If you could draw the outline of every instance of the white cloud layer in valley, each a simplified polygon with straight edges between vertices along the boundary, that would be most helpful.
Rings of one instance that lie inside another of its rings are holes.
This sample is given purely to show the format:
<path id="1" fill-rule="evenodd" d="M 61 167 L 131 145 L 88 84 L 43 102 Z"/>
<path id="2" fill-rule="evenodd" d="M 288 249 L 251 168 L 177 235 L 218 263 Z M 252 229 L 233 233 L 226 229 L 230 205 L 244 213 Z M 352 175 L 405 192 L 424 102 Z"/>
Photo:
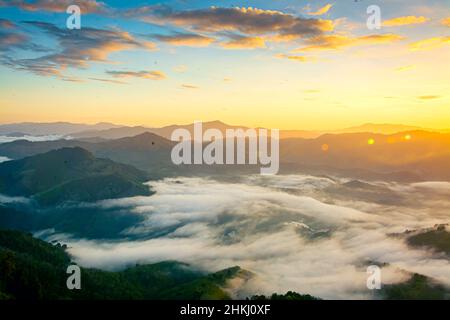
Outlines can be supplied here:
<path id="1" fill-rule="evenodd" d="M 18 134 L 16 135 L 0 135 L 0 145 L 1 143 L 5 143 L 12 142 L 18 140 L 25 140 L 33 142 L 49 141 L 53 141 L 62 139 L 67 138 L 61 135 L 38 135 L 40 136 L 26 135 Z"/>
<path id="2" fill-rule="evenodd" d="M 413 185 L 366 184 L 354 189 L 345 186 L 345 181 L 332 178 L 295 175 L 273 177 L 246 176 L 233 183 L 219 181 L 206 178 L 179 178 L 148 182 L 156 194 L 151 196 L 102 201 L 97 204 L 105 208 L 123 208 L 145 216 L 144 222 L 126 230 L 124 236 L 134 236 L 139 240 L 100 241 L 76 239 L 60 234 L 59 239 L 69 245 L 69 251 L 80 265 L 114 270 L 138 263 L 149 263 L 167 260 L 183 261 L 208 271 L 215 271 L 236 265 L 253 272 L 255 276 L 233 292 L 239 297 L 257 294 L 283 293 L 289 290 L 310 294 L 323 298 L 371 298 L 372 294 L 366 287 L 366 267 L 368 263 L 388 263 L 382 270 L 382 283 L 394 283 L 408 279 L 408 274 L 403 271 L 416 272 L 432 277 L 450 286 L 450 260 L 428 250 L 410 248 L 401 236 L 394 235 L 412 229 L 427 228 L 439 223 L 448 223 L 450 219 L 449 186 L 436 183 Z M 384 204 L 372 199 L 379 194 L 406 199 L 398 205 Z M 420 195 L 421 189 L 439 188 L 439 192 Z"/>

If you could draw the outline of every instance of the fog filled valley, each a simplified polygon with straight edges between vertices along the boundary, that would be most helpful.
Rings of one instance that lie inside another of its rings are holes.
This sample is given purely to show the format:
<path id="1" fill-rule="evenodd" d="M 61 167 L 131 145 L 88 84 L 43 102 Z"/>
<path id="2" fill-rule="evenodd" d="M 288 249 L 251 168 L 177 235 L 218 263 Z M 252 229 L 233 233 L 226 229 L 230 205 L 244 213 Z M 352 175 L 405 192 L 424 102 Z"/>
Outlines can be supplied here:
<path id="1" fill-rule="evenodd" d="M 114 241 L 79 238 L 52 230 L 41 232 L 37 235 L 49 241 L 56 241 L 67 244 L 69 253 L 83 266 L 115 270 L 131 265 L 171 260 L 182 261 L 211 272 L 237 265 L 252 272 L 254 276 L 229 284 L 235 296 L 242 298 L 258 293 L 267 294 L 292 290 L 324 298 L 369 298 L 371 294 L 366 287 L 366 265 L 376 263 L 381 264 L 384 284 L 403 282 L 411 276 L 408 272 L 420 273 L 450 286 L 450 270 L 447 254 L 408 245 L 408 239 L 412 234 L 405 234 L 406 230 L 420 230 L 448 222 L 450 184 L 380 185 L 346 183 L 330 179 L 295 175 L 264 178 L 257 176 L 241 177 L 237 183 L 225 183 L 204 178 L 189 178 L 167 179 L 149 184 L 156 193 L 149 197 L 136 197 L 102 201 L 96 206 L 110 210 L 127 211 L 141 216 L 143 220 L 123 230 Z M 382 198 L 399 199 L 400 205 L 384 204 Z M 416 197 L 419 191 L 423 197 Z"/>
<path id="2" fill-rule="evenodd" d="M 136 273 L 150 286 L 161 285 L 161 298 L 227 298 L 242 299 L 258 295 L 283 294 L 290 291 L 323 299 L 449 298 L 450 281 L 450 194 L 448 134 L 422 131 L 409 131 L 395 134 L 349 133 L 327 134 L 314 138 L 287 138 L 280 141 L 280 175 L 264 176 L 245 166 L 210 167 L 206 166 L 178 167 L 170 163 L 171 140 L 149 132 L 109 139 L 96 137 L 94 132 L 83 138 L 15 139 L 0 144 L 0 215 L 0 229 L 12 229 L 33 234 L 35 240 L 22 235 L 0 234 L 0 261 L 7 261 L 7 251 L 17 255 L 17 265 L 25 265 L 30 253 L 20 243 L 25 242 L 44 250 L 41 256 L 32 259 L 42 260 L 42 256 L 65 256 L 57 261 L 63 265 L 72 261 L 87 270 L 89 291 L 95 293 L 96 284 L 114 277 L 116 288 L 128 287 L 126 298 L 157 298 L 156 293 L 136 284 Z M 366 283 L 370 264 L 381 267 L 382 290 L 368 290 Z M 42 239 L 61 252 L 44 255 L 53 249 L 35 239 Z M 68 135 L 54 129 L 40 133 Z M 369 136 L 378 142 L 373 146 L 366 144 Z M 83 298 L 104 298 L 93 294 Z M 120 294 L 106 298 L 123 298 Z M 177 288 L 168 291 L 167 284 Z"/>

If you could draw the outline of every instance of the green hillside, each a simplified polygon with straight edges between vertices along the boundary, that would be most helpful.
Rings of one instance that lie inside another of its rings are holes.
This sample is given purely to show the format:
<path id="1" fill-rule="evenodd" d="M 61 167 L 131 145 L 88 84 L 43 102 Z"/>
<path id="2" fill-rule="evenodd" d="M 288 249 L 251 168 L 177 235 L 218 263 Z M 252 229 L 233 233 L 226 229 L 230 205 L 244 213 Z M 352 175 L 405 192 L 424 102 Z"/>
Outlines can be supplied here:
<path id="1" fill-rule="evenodd" d="M 97 206 L 85 207 L 81 208 L 76 206 L 62 207 L 52 207 L 48 209 L 37 209 L 20 206 L 17 209 L 0 203 L 0 229 L 11 229 L 31 232 L 37 230 L 52 229 L 58 232 L 69 233 L 77 237 L 82 237 L 92 239 L 114 239 L 119 237 L 123 237 L 122 232 L 129 228 L 138 224 L 144 220 L 142 215 L 125 210 L 104 209 Z"/>
<path id="2" fill-rule="evenodd" d="M 447 232 L 445 226 L 442 225 L 437 227 L 436 229 L 412 235 L 407 240 L 408 244 L 413 246 L 420 247 L 425 247 L 432 248 L 436 251 L 445 253 L 450 256 L 450 232 Z"/>
<path id="3" fill-rule="evenodd" d="M 172 299 L 207 300 L 219 300 L 230 299 L 229 295 L 223 291 L 222 287 L 226 286 L 226 282 L 230 279 L 240 276 L 243 273 L 248 273 L 248 271 L 243 270 L 237 266 L 235 267 L 229 268 L 191 281 L 161 292 L 160 297 L 162 299 Z"/>
<path id="4" fill-rule="evenodd" d="M 78 147 L 73 148 L 64 148 L 14 161 L 10 161 L 0 164 L 0 193 L 12 196 L 24 196 L 33 197 L 40 203 L 44 205 L 53 205 L 68 201 L 95 201 L 105 199 L 139 195 L 147 195 L 151 193 L 146 185 L 141 184 L 149 178 L 147 174 L 131 166 L 116 163 L 110 160 L 95 158 L 90 152 Z"/>
<path id="5" fill-rule="evenodd" d="M 442 285 L 423 275 L 417 274 L 413 274 L 409 280 L 405 282 L 397 284 L 383 286 L 380 294 L 381 298 L 389 300 L 446 300 L 450 299 L 450 290 Z"/>
<path id="6" fill-rule="evenodd" d="M 296 292 L 290 291 L 289 291 L 285 294 L 278 294 L 274 293 L 269 297 L 267 297 L 263 295 L 255 295 L 250 298 L 250 300 L 279 300 L 298 301 L 319 300 L 321 300 L 322 299 L 315 297 L 308 294 L 300 294 Z"/>
<path id="7" fill-rule="evenodd" d="M 50 244 L 34 238 L 28 234 L 17 231 L 0 230 L 0 299 L 90 299 L 230 299 L 229 295 L 222 289 L 228 279 L 232 278 L 242 271 L 239 266 L 214 273 L 209 275 L 194 269 L 188 265 L 176 262 L 164 262 L 147 265 L 138 265 L 119 272 L 110 272 L 94 269 L 81 269 L 81 290 L 67 290 L 66 285 L 67 274 L 66 269 L 70 263 L 70 259 L 63 246 Z"/>

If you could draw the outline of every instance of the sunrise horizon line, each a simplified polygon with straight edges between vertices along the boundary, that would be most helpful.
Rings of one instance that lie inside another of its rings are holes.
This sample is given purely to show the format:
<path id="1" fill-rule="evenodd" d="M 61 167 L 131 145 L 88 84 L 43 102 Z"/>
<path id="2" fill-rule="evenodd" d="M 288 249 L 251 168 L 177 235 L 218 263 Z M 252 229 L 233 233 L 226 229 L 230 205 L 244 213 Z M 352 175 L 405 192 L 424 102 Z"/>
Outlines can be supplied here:
<path id="1" fill-rule="evenodd" d="M 69 120 L 43 121 L 37 121 L 33 120 L 27 121 L 22 121 L 0 122 L 0 126 L 16 125 L 23 124 L 60 124 L 83 125 L 91 126 L 100 125 L 110 125 L 120 127 L 127 127 L 134 128 L 141 127 L 151 129 L 159 129 L 172 126 L 187 126 L 192 125 L 196 122 L 201 122 L 205 124 L 219 123 L 226 126 L 256 129 L 262 128 L 269 129 L 278 129 L 282 131 L 307 131 L 311 132 L 318 131 L 327 131 L 332 132 L 368 126 L 385 126 L 412 127 L 408 130 L 418 130 L 444 132 L 450 131 L 450 128 L 446 127 L 423 126 L 407 123 L 385 122 L 361 122 L 345 126 L 330 128 L 315 128 L 305 129 L 297 127 L 295 128 L 290 127 L 286 128 L 271 126 L 256 125 L 256 126 L 240 123 L 238 124 L 219 119 L 209 120 L 204 120 L 199 119 L 188 122 L 167 122 L 163 124 L 155 125 L 140 123 L 122 123 L 111 121 L 73 121 Z"/>

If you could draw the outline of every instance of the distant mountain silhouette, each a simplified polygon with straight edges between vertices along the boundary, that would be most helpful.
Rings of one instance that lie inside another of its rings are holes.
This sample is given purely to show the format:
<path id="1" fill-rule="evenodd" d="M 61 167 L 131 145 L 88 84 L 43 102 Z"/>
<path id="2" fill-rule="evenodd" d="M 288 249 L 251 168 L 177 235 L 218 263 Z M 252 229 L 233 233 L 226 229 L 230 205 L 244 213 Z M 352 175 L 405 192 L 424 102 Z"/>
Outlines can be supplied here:
<path id="1" fill-rule="evenodd" d="M 391 134 L 408 131 L 426 131 L 437 132 L 440 130 L 435 130 L 414 126 L 410 126 L 398 124 L 383 124 L 368 123 L 358 126 L 352 127 L 336 130 L 331 131 L 330 133 L 361 133 L 365 132 L 368 133 Z"/>
<path id="2" fill-rule="evenodd" d="M 56 204 L 66 201 L 89 201 L 138 195 L 147 195 L 151 192 L 142 183 L 148 179 L 147 174 L 130 166 L 116 163 L 110 160 L 95 158 L 93 154 L 81 148 L 64 148 L 18 160 L 5 162 L 0 164 L 0 193 L 13 196 L 30 196 L 34 198 L 40 203 L 45 205 Z"/>
<path id="3" fill-rule="evenodd" d="M 282 140 L 280 148 L 280 158 L 282 163 L 287 163 L 312 167 L 333 168 L 343 170 L 366 170 L 374 172 L 389 174 L 394 178 L 393 171 L 408 176 L 406 180 L 415 180 L 414 176 L 422 179 L 441 180 L 439 179 L 450 180 L 450 134 L 420 131 L 412 131 L 389 135 L 362 133 L 328 134 L 315 139 L 288 139 Z"/>
<path id="4" fill-rule="evenodd" d="M 424 131 L 408 131 L 389 135 L 368 133 L 325 134 L 313 139 L 294 138 L 280 139 L 280 173 L 330 174 L 351 177 L 358 179 L 375 179 L 405 181 L 438 180 L 450 180 L 450 134 Z M 102 140 L 98 143 L 72 140 L 64 140 L 41 142 L 16 141 L 8 143 L 0 144 L 0 156 L 16 159 L 64 147 L 78 146 L 90 151 L 96 156 L 131 165 L 148 172 L 155 177 L 161 177 L 180 174 L 219 174 L 256 172 L 256 166 L 174 166 L 170 158 L 171 149 L 176 143 L 150 132 L 146 132 L 136 136 L 110 140 Z"/>
<path id="5" fill-rule="evenodd" d="M 130 137 L 141 134 L 145 132 L 151 132 L 170 140 L 170 136 L 175 129 L 182 128 L 192 131 L 193 124 L 177 125 L 170 125 L 162 127 L 130 126 L 118 125 L 106 122 L 101 122 L 93 125 L 87 124 L 65 122 L 39 123 L 26 122 L 22 123 L 17 123 L 0 125 L 0 135 L 9 135 L 14 134 L 14 136 L 31 135 L 64 135 L 83 140 L 102 139 L 117 139 L 125 137 Z M 386 134 L 392 134 L 405 131 L 413 131 L 418 130 L 436 132 L 444 132 L 449 133 L 450 129 L 437 130 L 413 126 L 398 124 L 387 124 L 367 123 L 363 125 L 340 129 L 318 130 L 303 130 L 299 129 L 285 130 L 280 130 L 280 138 L 304 138 L 308 139 L 315 138 L 328 133 L 336 134 L 341 133 L 360 133 L 364 132 Z M 247 129 L 247 126 L 234 125 L 230 125 L 218 120 L 203 123 L 204 130 L 211 128 L 218 129 L 223 132 L 227 129 L 240 128 Z"/>
<path id="6" fill-rule="evenodd" d="M 74 133 L 68 135 L 76 139 L 85 138 L 91 138 L 114 139 L 118 139 L 126 137 L 130 137 L 138 135 L 147 132 L 151 131 L 154 129 L 141 126 L 136 126 L 132 127 L 122 126 L 123 127 L 110 128 L 103 130 L 90 130 Z"/>
<path id="7" fill-rule="evenodd" d="M 90 130 L 107 130 L 105 129 L 120 127 L 114 124 L 103 122 L 91 125 L 87 124 L 83 124 L 64 122 L 42 123 L 23 122 L 25 123 L 4 124 L 0 126 L 0 134 L 10 134 L 15 132 L 23 134 L 34 135 L 49 135 L 53 134 L 58 135 L 67 135 L 78 132 Z"/>
<path id="8" fill-rule="evenodd" d="M 320 131 L 318 130 L 314 131 L 308 130 L 280 130 L 280 139 L 293 138 L 297 138 L 314 139 L 326 134 L 358 133 L 369 133 L 384 134 L 388 135 L 408 131 L 416 131 L 445 132 L 445 130 L 437 130 L 427 129 L 419 127 L 413 126 L 409 126 L 398 124 L 379 124 L 367 123 L 362 125 L 335 130 L 324 130 Z"/>
<path id="9" fill-rule="evenodd" d="M 435 130 L 423 128 L 415 126 L 410 126 L 398 124 L 381 124 L 367 123 L 360 126 L 351 127 L 342 129 L 334 130 L 280 130 L 280 139 L 293 138 L 298 138 L 313 139 L 325 134 L 354 133 L 367 133 L 394 134 L 399 132 L 420 130 L 434 132 L 440 132 L 440 130 Z M 192 135 L 193 129 L 193 124 L 187 124 L 185 125 L 171 125 L 159 128 L 154 128 L 141 126 L 129 127 L 125 126 L 117 128 L 109 128 L 105 130 L 90 130 L 71 134 L 72 137 L 79 139 L 91 138 L 95 137 L 105 139 L 115 139 L 134 136 L 146 132 L 151 132 L 170 140 L 172 132 L 177 129 L 181 128 L 189 130 Z M 221 121 L 218 120 L 202 123 L 203 131 L 212 128 L 220 130 L 224 134 L 226 129 L 238 129 L 236 128 L 248 129 L 248 127 L 227 124 Z"/>
<path id="10" fill-rule="evenodd" d="M 77 139 L 83 138 L 92 138 L 94 137 L 106 139 L 116 139 L 135 136 L 146 132 L 150 132 L 156 134 L 169 140 L 171 139 L 171 136 L 174 130 L 179 129 L 186 129 L 191 132 L 191 135 L 193 135 L 193 124 L 188 124 L 186 125 L 172 125 L 159 128 L 153 128 L 140 126 L 128 127 L 111 128 L 104 130 L 92 130 L 71 134 L 69 135 Z M 240 128 L 247 129 L 246 127 L 229 125 L 217 120 L 216 121 L 206 122 L 202 123 L 203 130 L 212 129 L 210 128 L 217 129 L 224 133 L 226 129 Z"/>

